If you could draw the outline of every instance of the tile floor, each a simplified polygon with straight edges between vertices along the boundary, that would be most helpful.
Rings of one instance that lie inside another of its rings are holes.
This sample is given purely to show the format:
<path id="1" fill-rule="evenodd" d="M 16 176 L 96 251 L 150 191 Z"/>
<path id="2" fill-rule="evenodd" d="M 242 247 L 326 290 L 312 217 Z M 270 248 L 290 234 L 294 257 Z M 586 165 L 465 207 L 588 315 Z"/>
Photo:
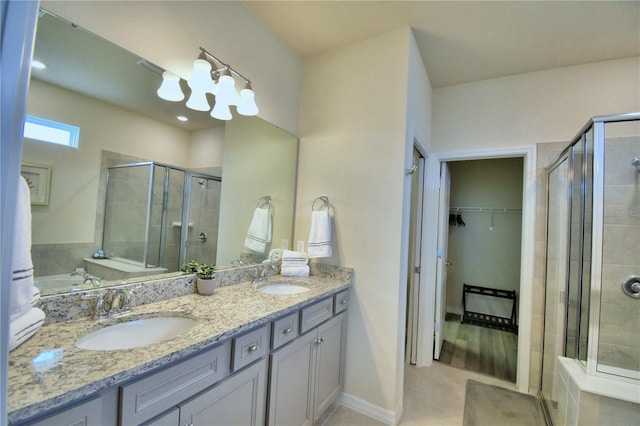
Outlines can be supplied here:
<path id="1" fill-rule="evenodd" d="M 485 383 L 504 387 L 508 389 L 515 390 L 514 384 L 484 375 L 451 367 L 435 361 L 430 367 L 405 366 L 404 399 L 404 411 L 399 426 L 428 426 L 432 425 L 443 426 L 462 426 L 464 409 L 466 382 L 469 378 Z M 335 411 L 325 422 L 322 426 L 370 426 L 385 425 L 383 423 L 343 406 L 339 406 Z"/>

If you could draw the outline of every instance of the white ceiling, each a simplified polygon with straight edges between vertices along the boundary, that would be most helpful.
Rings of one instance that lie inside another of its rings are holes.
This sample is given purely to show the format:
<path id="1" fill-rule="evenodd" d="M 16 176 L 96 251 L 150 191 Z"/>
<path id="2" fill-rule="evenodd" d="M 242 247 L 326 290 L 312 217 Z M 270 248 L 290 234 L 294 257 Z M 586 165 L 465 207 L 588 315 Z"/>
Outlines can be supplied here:
<path id="1" fill-rule="evenodd" d="M 302 1 L 245 1 L 246 6 L 295 52 L 303 58 L 404 27 L 412 26 L 420 52 L 434 88 L 547 69 L 636 56 L 640 56 L 640 1 L 390 1 Z"/>

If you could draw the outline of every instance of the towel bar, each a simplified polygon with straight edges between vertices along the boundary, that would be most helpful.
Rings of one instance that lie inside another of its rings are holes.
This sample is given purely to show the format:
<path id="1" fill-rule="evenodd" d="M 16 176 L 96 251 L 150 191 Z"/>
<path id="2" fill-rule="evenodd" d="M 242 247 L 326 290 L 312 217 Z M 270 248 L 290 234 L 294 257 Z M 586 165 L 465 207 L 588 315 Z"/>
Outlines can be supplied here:
<path id="1" fill-rule="evenodd" d="M 326 205 L 327 209 L 329 208 L 329 200 L 327 196 L 320 196 L 316 198 L 315 198 L 313 202 L 311 207 L 312 209 L 312 211 L 314 211 L 314 207 L 316 203 L 316 201 L 320 200 L 321 201 Z"/>
<path id="2" fill-rule="evenodd" d="M 261 202 L 264 201 L 270 208 L 271 204 L 271 197 L 270 195 L 266 195 L 266 196 L 261 197 L 257 200 L 256 207 L 260 207 Z"/>

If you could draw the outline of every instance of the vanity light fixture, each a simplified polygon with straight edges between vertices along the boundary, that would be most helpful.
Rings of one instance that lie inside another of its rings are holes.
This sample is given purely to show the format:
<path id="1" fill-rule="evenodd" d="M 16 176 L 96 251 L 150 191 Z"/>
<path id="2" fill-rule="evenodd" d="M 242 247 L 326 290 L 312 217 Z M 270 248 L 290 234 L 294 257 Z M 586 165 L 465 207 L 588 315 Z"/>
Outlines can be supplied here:
<path id="1" fill-rule="evenodd" d="M 169 71 L 165 71 L 162 73 L 163 81 L 160 87 L 157 91 L 158 96 L 164 100 L 173 101 L 180 101 L 184 99 L 184 95 L 181 89 L 179 84 L 180 80 L 179 76 Z"/>
<path id="2" fill-rule="evenodd" d="M 257 115 L 259 110 L 255 102 L 255 94 L 252 89 L 250 81 L 235 70 L 229 65 L 224 63 L 205 49 L 200 47 L 201 52 L 198 58 L 193 62 L 193 71 L 187 82 L 191 92 L 186 103 L 188 108 L 200 111 L 211 111 L 210 116 L 222 120 L 229 120 L 233 118 L 229 106 L 236 106 L 238 114 L 249 116 Z M 164 71 L 163 76 L 163 82 L 157 93 L 163 99 L 171 101 L 181 101 L 185 97 L 180 88 L 180 80 L 177 75 Z M 238 95 L 235 86 L 235 80 L 233 74 L 245 81 L 245 86 Z M 212 109 L 209 101 L 213 98 L 207 95 L 215 96 L 215 102 Z"/>

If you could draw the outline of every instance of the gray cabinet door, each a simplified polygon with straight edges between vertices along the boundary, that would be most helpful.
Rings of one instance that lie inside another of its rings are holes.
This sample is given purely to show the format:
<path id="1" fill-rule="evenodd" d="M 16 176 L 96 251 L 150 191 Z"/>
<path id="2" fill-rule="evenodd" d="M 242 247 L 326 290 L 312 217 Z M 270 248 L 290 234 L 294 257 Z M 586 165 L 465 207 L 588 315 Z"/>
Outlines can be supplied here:
<path id="1" fill-rule="evenodd" d="M 53 425 L 60 426 L 81 426 L 102 425 L 102 401 L 100 397 L 89 401 L 68 409 L 59 413 L 45 418 L 37 422 L 31 424 L 31 426 L 49 426 Z"/>
<path id="2" fill-rule="evenodd" d="M 318 327 L 318 343 L 316 346 L 316 364 L 314 402 L 313 407 L 314 421 L 334 402 L 342 390 L 344 378 L 344 344 L 346 324 L 346 314 L 342 313 Z"/>
<path id="3" fill-rule="evenodd" d="M 313 382 L 315 371 L 315 348 L 317 337 L 317 331 L 313 330 L 271 354 L 268 422 L 268 426 L 284 425 L 288 426 L 312 424 L 312 408 L 310 403 L 313 390 Z"/>
<path id="4" fill-rule="evenodd" d="M 222 382 L 185 403 L 180 405 L 180 425 L 227 426 L 236 426 L 263 425 L 266 405 L 267 360 L 264 359 L 231 376 Z"/>

